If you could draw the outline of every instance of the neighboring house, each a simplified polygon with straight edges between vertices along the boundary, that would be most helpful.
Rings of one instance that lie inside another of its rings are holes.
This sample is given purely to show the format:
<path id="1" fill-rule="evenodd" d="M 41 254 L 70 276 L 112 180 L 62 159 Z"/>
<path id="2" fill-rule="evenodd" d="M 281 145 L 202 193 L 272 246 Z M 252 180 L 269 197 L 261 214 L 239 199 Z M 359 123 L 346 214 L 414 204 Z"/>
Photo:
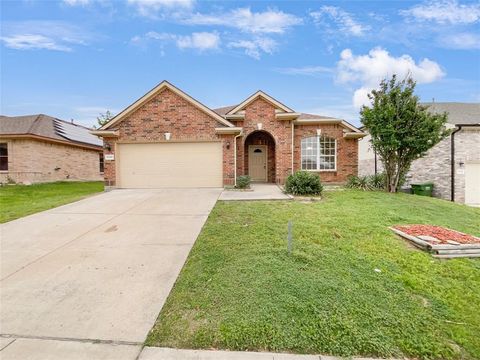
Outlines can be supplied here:
<path id="1" fill-rule="evenodd" d="M 28 184 L 32 183 L 65 180 L 103 180 L 103 156 L 102 141 L 90 133 L 91 129 L 41 114 L 14 117 L 0 116 L 0 183 L 12 182 Z"/>
<path id="2" fill-rule="evenodd" d="M 428 151 L 425 156 L 414 161 L 410 170 L 406 177 L 409 184 L 415 183 L 434 182 L 434 196 L 447 200 L 476 205 L 480 205 L 480 103 L 425 103 L 433 113 L 439 113 L 448 112 L 447 128 L 452 129 L 452 134 Z M 359 175 L 367 175 L 382 171 L 382 165 L 370 145 L 370 134 L 359 141 Z"/>
<path id="3" fill-rule="evenodd" d="M 298 113 L 260 90 L 237 105 L 219 109 L 212 110 L 169 83 L 164 81 L 116 116 L 93 134 L 103 137 L 105 144 L 105 175 L 106 185 L 127 188 L 182 187 L 218 187 L 234 185 L 237 177 L 246 174 L 250 175 L 253 181 L 258 181 L 283 184 L 292 171 L 303 169 L 317 173 L 325 183 L 343 183 L 349 175 L 358 174 L 357 141 L 366 134 L 343 120 L 316 115 Z"/>

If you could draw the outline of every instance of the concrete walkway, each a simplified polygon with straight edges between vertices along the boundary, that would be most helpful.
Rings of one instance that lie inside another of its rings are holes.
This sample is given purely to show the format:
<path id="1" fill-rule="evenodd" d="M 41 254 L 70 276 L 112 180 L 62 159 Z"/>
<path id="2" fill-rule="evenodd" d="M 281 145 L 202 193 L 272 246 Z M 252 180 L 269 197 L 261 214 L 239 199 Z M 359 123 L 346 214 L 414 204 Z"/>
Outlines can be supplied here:
<path id="1" fill-rule="evenodd" d="M 0 225 L 1 245 L 1 269 L 0 356 L 1 360 L 20 359 L 136 359 L 142 344 L 155 321 L 202 227 L 221 192 L 221 189 L 166 189 L 162 190 L 116 190 Z"/>
<path id="2" fill-rule="evenodd" d="M 284 193 L 280 187 L 276 184 L 264 183 L 253 183 L 250 190 L 245 191 L 235 190 L 224 190 L 218 200 L 231 201 L 254 200 L 290 200 L 292 197 Z"/>

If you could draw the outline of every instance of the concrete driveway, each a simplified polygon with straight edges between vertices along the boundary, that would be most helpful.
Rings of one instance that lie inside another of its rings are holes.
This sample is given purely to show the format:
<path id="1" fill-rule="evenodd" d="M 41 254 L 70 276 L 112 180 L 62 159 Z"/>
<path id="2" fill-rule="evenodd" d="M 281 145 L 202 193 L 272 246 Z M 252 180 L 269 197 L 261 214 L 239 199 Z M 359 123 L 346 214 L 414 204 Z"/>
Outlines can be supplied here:
<path id="1" fill-rule="evenodd" d="M 1 225 L 1 272 L 0 359 L 135 359 L 143 342 L 154 323 L 201 229 L 220 194 L 222 189 L 167 189 L 163 190 L 116 190 Z"/>

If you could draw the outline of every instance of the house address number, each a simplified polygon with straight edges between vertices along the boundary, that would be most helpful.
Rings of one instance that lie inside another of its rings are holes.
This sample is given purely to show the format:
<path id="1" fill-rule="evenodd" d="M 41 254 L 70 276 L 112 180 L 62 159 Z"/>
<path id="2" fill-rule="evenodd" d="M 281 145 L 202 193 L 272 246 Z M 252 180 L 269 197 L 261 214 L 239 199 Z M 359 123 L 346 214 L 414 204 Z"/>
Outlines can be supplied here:
<path id="1" fill-rule="evenodd" d="M 106 154 L 105 156 L 105 160 L 108 161 L 113 161 L 114 159 L 114 154 Z"/>

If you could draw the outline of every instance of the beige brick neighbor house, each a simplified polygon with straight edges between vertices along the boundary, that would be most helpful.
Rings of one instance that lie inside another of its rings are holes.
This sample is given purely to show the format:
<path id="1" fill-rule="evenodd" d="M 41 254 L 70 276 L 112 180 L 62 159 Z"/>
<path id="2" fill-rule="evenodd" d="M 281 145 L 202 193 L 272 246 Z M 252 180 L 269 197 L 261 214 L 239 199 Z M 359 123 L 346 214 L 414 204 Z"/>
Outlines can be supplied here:
<path id="1" fill-rule="evenodd" d="M 318 115 L 298 113 L 262 91 L 258 91 L 238 104 L 218 109 L 210 109 L 165 80 L 117 115 L 105 125 L 92 133 L 102 137 L 105 143 L 105 185 L 126 188 L 185 187 L 218 187 L 234 185 L 239 175 L 250 175 L 253 181 L 283 184 L 290 173 L 301 169 L 318 173 L 322 181 L 328 183 L 343 183 L 349 175 L 357 174 L 358 162 L 358 139 L 366 135 L 344 120 Z"/>
<path id="2" fill-rule="evenodd" d="M 448 112 L 447 128 L 453 130 L 451 135 L 429 150 L 425 156 L 414 161 L 407 177 L 407 184 L 430 182 L 434 183 L 433 195 L 443 199 L 474 205 L 480 205 L 480 103 L 425 103 L 433 113 L 439 113 Z M 359 175 L 368 175 L 382 171 L 382 165 L 370 145 L 370 134 L 359 141 Z"/>
<path id="3" fill-rule="evenodd" d="M 0 116 L 0 183 L 6 183 L 11 182 L 28 184 L 33 183 L 66 180 L 103 180 L 103 158 L 102 141 L 90 133 L 88 128 L 75 124 L 57 119 L 46 115 L 39 115 L 18 116 L 12 117 Z"/>

